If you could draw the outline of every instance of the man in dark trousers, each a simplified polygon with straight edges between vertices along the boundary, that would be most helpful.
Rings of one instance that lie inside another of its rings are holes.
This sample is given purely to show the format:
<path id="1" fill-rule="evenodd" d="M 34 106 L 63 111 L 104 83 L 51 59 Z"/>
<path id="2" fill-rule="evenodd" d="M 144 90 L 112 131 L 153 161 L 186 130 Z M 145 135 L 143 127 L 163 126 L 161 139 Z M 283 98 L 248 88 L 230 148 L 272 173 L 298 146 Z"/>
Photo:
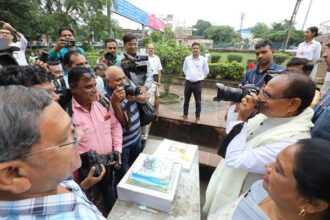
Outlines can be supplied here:
<path id="1" fill-rule="evenodd" d="M 188 113 L 189 105 L 191 94 L 193 94 L 195 99 L 196 107 L 195 115 L 196 117 L 196 123 L 198 123 L 200 119 L 201 107 L 201 101 L 202 87 L 201 83 L 207 76 L 209 72 L 208 62 L 207 62 L 206 58 L 200 55 L 200 43 L 194 42 L 191 47 L 192 55 L 186 57 L 184 62 L 183 69 L 184 74 L 186 79 L 184 93 L 184 98 L 183 115 L 182 117 L 185 121 L 188 117 Z"/>

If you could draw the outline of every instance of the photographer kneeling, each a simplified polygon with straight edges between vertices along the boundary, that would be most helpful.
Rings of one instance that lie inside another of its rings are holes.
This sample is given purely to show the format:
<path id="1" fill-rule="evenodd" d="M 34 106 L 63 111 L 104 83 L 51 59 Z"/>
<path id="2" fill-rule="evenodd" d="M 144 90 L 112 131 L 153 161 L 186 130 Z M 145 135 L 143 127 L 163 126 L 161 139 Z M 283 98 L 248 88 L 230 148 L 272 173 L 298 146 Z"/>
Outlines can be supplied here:
<path id="1" fill-rule="evenodd" d="M 261 178 L 265 171 L 264 164 L 274 162 L 278 153 L 287 146 L 294 143 L 298 140 L 310 137 L 310 130 L 313 125 L 311 121 L 313 114 L 313 110 L 308 108 L 313 98 L 315 90 L 315 85 L 310 78 L 304 75 L 295 73 L 284 73 L 273 78 L 263 87 L 258 95 L 253 93 L 245 96 L 239 104 L 237 118 L 233 117 L 235 105 L 229 110 L 228 115 L 227 131 L 230 131 L 227 138 L 223 141 L 229 143 L 224 158 L 217 167 L 212 176 L 206 192 L 206 202 L 204 208 L 204 212 L 211 214 L 220 208 L 238 198 L 240 194 L 249 189 L 253 182 Z M 248 118 L 257 110 L 260 113 L 251 119 Z M 229 141 L 228 142 L 228 138 L 233 138 Z"/>
<path id="2" fill-rule="evenodd" d="M 137 103 L 146 103 L 146 95 L 140 93 L 139 89 L 135 86 L 133 82 L 126 78 L 125 74 L 121 68 L 114 66 L 112 66 L 107 69 L 105 77 L 106 85 L 106 95 L 110 100 L 116 116 L 124 128 L 123 131 L 122 166 L 120 170 L 117 174 L 118 179 L 117 182 L 124 176 L 128 169 L 133 163 L 138 156 L 141 151 L 141 133 L 140 118 Z"/>

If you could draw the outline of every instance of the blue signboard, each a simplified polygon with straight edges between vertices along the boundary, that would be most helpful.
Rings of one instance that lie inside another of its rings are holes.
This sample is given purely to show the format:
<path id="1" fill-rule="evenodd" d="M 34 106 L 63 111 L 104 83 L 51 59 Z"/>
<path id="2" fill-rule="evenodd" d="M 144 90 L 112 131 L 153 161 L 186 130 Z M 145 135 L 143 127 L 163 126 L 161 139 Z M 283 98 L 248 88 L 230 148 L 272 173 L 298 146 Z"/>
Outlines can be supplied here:
<path id="1" fill-rule="evenodd" d="M 148 14 L 142 10 L 130 3 L 125 0 L 113 0 L 114 7 L 115 13 L 119 14 L 132 20 L 145 25 L 148 25 Z"/>

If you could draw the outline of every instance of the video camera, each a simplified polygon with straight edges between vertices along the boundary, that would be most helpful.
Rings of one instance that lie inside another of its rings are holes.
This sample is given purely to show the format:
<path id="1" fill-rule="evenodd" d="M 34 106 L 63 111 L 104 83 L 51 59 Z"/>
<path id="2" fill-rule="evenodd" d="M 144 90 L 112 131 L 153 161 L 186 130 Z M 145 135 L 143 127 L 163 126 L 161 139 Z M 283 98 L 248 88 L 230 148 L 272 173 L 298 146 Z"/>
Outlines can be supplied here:
<path id="1" fill-rule="evenodd" d="M 79 170 L 80 178 L 84 179 L 85 178 L 87 177 L 90 170 L 94 165 L 95 168 L 94 177 L 96 177 L 100 176 L 102 170 L 101 163 L 105 166 L 110 166 L 114 171 L 118 171 L 121 167 L 120 163 L 119 162 L 119 152 L 114 150 L 111 154 L 107 155 L 100 155 L 95 152 L 97 151 L 92 151 L 92 150 L 87 152 L 80 155 L 82 163 L 82 165 L 80 169 Z"/>
<path id="2" fill-rule="evenodd" d="M 134 73 L 137 75 L 145 75 L 147 72 L 147 64 L 144 62 L 141 61 L 148 61 L 148 56 L 146 55 L 138 55 L 135 57 L 132 56 L 128 54 L 124 54 L 124 57 L 122 67 L 125 73 L 133 72 Z"/>
<path id="3" fill-rule="evenodd" d="M 236 88 L 225 86 L 225 85 L 220 83 L 216 83 L 217 88 L 218 88 L 216 97 L 214 97 L 213 101 L 219 101 L 223 100 L 225 101 L 240 102 L 242 98 L 251 93 L 255 93 L 258 94 L 260 90 L 260 89 L 253 84 L 247 84 L 245 85 L 241 88 Z"/>

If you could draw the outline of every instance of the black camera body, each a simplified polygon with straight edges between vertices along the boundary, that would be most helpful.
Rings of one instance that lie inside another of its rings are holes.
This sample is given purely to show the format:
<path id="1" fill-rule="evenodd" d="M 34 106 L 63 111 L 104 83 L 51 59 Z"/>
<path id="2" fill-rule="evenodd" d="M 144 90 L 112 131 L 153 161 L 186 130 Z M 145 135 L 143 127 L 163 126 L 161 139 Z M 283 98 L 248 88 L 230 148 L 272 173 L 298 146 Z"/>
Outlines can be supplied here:
<path id="1" fill-rule="evenodd" d="M 72 47 L 76 46 L 76 45 L 74 40 L 68 40 L 66 44 L 65 43 L 65 47 L 69 48 Z"/>
<path id="2" fill-rule="evenodd" d="M 218 88 L 216 97 L 214 97 L 213 101 L 219 101 L 223 100 L 225 101 L 240 102 L 242 98 L 251 93 L 255 93 L 258 94 L 260 90 L 260 89 L 253 84 L 247 84 L 245 85 L 241 88 L 236 88 L 225 86 L 225 85 L 220 83 L 216 83 L 217 88 Z"/>
<path id="3" fill-rule="evenodd" d="M 58 78 L 53 80 L 52 82 L 55 88 L 55 93 L 60 96 L 67 90 L 68 90 L 67 86 L 66 85 L 64 77 L 60 77 Z"/>
<path id="4" fill-rule="evenodd" d="M 126 74 L 130 72 L 132 72 L 136 74 L 137 75 L 145 75 L 147 72 L 147 64 L 143 61 L 148 61 L 148 56 L 146 55 L 138 55 L 134 57 L 128 54 L 124 54 L 124 58 L 123 60 L 125 61 L 123 65 L 122 66 L 123 69 Z"/>
<path id="5" fill-rule="evenodd" d="M 116 62 L 116 58 L 112 53 L 108 52 L 104 55 L 104 57 L 107 63 L 107 66 L 113 66 Z"/>
<path id="6" fill-rule="evenodd" d="M 45 63 L 49 62 L 48 61 L 48 59 L 49 53 L 45 51 L 42 51 L 40 55 L 39 55 L 37 59 Z"/>
<path id="7" fill-rule="evenodd" d="M 94 165 L 95 168 L 94 177 L 99 177 L 102 171 L 102 167 L 101 164 L 105 165 L 103 166 L 107 166 L 109 165 L 114 171 L 118 171 L 121 167 L 119 163 L 119 152 L 114 150 L 111 154 L 107 155 L 100 155 L 96 153 L 97 152 L 92 150 L 87 152 L 80 155 L 82 163 L 82 165 L 80 169 L 79 170 L 80 178 L 82 179 L 86 178 L 90 170 Z M 113 164 L 110 165 L 112 162 Z"/>
<path id="8" fill-rule="evenodd" d="M 139 87 L 133 88 L 135 87 L 133 87 L 129 84 L 124 84 L 124 88 L 126 95 L 132 96 L 136 96 L 140 95 L 140 91 Z"/>

